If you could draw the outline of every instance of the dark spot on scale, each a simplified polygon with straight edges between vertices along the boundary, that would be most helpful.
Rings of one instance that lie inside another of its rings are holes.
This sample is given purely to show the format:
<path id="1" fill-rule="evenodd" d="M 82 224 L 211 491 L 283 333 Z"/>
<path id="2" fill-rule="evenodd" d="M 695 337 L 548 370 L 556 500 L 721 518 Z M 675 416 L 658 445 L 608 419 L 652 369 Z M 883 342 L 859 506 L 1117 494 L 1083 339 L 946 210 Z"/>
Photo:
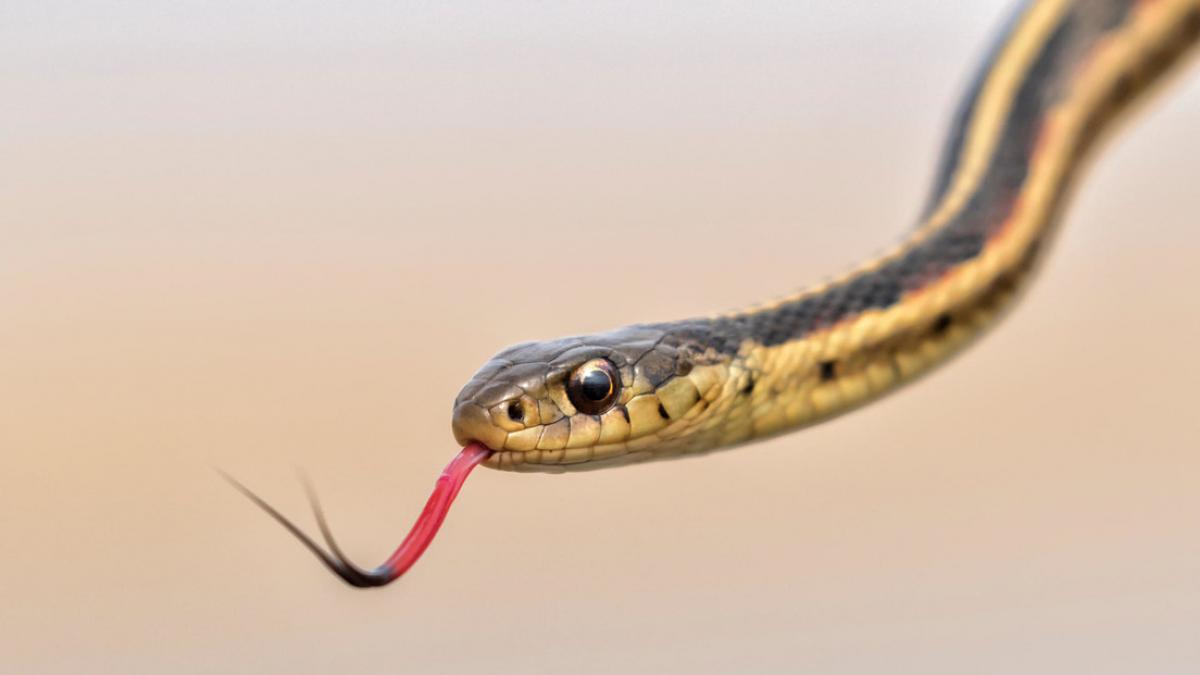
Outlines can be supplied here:
<path id="1" fill-rule="evenodd" d="M 932 331 L 934 335 L 943 335 L 948 329 L 952 323 L 952 319 L 950 315 L 944 312 L 937 317 L 932 326 Z"/>
<path id="2" fill-rule="evenodd" d="M 680 359 L 676 365 L 676 374 L 679 376 L 686 376 L 693 370 L 693 363 L 686 359 Z"/>
<path id="3" fill-rule="evenodd" d="M 664 406 L 660 403 L 658 407 L 658 412 L 660 416 L 664 419 L 671 419 L 667 411 Z"/>
<path id="4" fill-rule="evenodd" d="M 629 424 L 631 423 L 631 419 L 629 414 L 627 408 L 623 406 L 621 406 L 618 408 L 624 418 L 626 423 Z"/>
<path id="5" fill-rule="evenodd" d="M 740 392 L 747 395 L 753 392 L 756 384 L 756 381 L 752 375 L 748 379 L 745 385 L 742 388 Z"/>
<path id="6" fill-rule="evenodd" d="M 1190 38 L 1195 35 L 1200 33 L 1200 9 L 1193 8 L 1186 16 L 1183 23 L 1183 32 L 1186 38 Z"/>
<path id="7" fill-rule="evenodd" d="M 1113 87 L 1112 98 L 1113 102 L 1118 104 L 1127 100 L 1131 95 L 1134 89 L 1132 80 L 1132 76 L 1128 73 L 1124 73 L 1118 77 Z"/>
<path id="8" fill-rule="evenodd" d="M 1040 234 L 1030 241 L 1028 247 L 1021 264 L 1025 266 L 1029 265 L 1038 254 L 1042 247 L 1043 242 L 1043 238 Z"/>
<path id="9" fill-rule="evenodd" d="M 507 415 L 512 421 L 520 423 L 524 418 L 524 413 L 522 404 L 518 401 L 511 401 L 507 408 Z"/>
<path id="10" fill-rule="evenodd" d="M 821 381 L 832 381 L 836 376 L 836 361 L 824 361 L 820 363 L 819 370 Z"/>

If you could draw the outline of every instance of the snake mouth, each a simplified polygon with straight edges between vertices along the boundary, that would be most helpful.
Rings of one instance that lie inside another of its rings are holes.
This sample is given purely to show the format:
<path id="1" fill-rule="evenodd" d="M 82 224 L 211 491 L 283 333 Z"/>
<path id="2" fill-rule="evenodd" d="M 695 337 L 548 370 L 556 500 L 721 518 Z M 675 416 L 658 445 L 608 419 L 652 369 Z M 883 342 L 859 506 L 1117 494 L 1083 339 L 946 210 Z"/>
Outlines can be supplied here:
<path id="1" fill-rule="evenodd" d="M 535 450 L 529 451 L 514 451 L 510 450 L 494 451 L 481 464 L 491 469 L 522 473 L 556 473 L 588 471 L 644 461 L 655 455 L 646 449 L 632 450 L 625 444 L 614 444 L 607 446 L 599 446 L 578 449 L 572 452 L 562 450 L 550 451 Z"/>

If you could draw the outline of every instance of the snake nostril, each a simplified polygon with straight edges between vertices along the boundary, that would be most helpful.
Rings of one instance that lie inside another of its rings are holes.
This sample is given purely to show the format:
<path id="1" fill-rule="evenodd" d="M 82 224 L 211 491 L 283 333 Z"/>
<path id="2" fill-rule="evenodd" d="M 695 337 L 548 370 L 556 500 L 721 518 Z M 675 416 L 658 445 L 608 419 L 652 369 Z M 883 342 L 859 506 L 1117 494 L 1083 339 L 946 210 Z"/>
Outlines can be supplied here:
<path id="1" fill-rule="evenodd" d="M 475 403 L 467 401 L 459 403 L 455 408 L 452 419 L 452 430 L 456 439 L 460 444 L 465 445 L 471 441 L 480 441 L 493 450 L 502 448 L 505 442 L 506 431 L 494 424 L 487 411 Z"/>
<path id="2" fill-rule="evenodd" d="M 507 408 L 507 414 L 510 420 L 520 423 L 524 420 L 524 411 L 522 403 L 519 401 L 512 401 Z"/>

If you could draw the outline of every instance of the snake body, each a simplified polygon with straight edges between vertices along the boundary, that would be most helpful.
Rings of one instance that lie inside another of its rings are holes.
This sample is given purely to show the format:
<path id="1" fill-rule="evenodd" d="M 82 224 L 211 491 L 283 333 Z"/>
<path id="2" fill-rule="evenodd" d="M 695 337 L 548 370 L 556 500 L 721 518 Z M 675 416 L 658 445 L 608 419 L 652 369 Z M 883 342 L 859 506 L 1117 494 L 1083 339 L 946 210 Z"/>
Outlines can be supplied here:
<path id="1" fill-rule="evenodd" d="M 838 278 L 782 299 L 738 312 L 674 322 L 636 325 L 600 334 L 518 345 L 500 352 L 471 379 L 454 402 L 453 430 L 460 443 L 479 441 L 493 451 L 485 464 L 494 468 L 551 471 L 590 468 L 704 452 L 774 435 L 828 418 L 874 400 L 937 365 L 981 333 L 1011 301 L 1044 252 L 1082 158 L 1112 119 L 1157 80 L 1200 35 L 1200 0 L 1036 0 L 1018 9 L 978 73 L 952 124 L 929 204 L 914 231 L 895 247 Z"/>
<path id="2" fill-rule="evenodd" d="M 553 471 L 592 468 L 706 452 L 774 435 L 825 419 L 878 398 L 942 362 L 986 328 L 1011 301 L 1047 247 L 1056 220 L 1087 150 L 1115 117 L 1152 84 L 1200 37 L 1200 0 L 1032 0 L 1016 13 L 972 84 L 952 126 L 929 204 L 914 231 L 893 249 L 834 280 L 776 301 L 734 313 L 674 322 L 636 325 L 600 334 L 516 345 L 496 355 L 465 385 L 454 404 L 452 431 L 465 447 L 445 469 L 418 520 L 396 551 L 376 569 L 360 569 L 341 552 L 311 490 L 310 497 L 326 548 L 320 546 L 289 519 L 229 475 L 230 482 L 304 544 L 330 571 L 357 588 L 386 585 L 403 575 L 429 545 L 468 474 L 479 463 L 502 469 Z"/>

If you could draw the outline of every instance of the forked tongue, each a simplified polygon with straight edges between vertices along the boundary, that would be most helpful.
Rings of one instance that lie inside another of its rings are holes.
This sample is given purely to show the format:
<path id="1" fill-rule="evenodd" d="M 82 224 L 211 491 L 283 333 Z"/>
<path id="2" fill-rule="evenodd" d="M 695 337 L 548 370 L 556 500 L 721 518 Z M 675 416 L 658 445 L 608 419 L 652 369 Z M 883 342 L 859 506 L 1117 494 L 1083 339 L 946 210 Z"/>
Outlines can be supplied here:
<path id="1" fill-rule="evenodd" d="M 305 483 L 309 499 L 323 537 L 329 550 L 325 550 L 281 513 L 238 481 L 227 474 L 220 472 L 231 484 L 289 531 L 327 567 L 348 584 L 361 588 L 383 586 L 402 576 L 421 556 L 439 530 L 451 505 L 471 471 L 492 453 L 483 444 L 472 442 L 462 449 L 441 473 L 424 508 L 406 537 L 386 561 L 374 569 L 365 570 L 350 562 L 340 549 L 325 519 L 317 497 L 310 484 Z"/>

